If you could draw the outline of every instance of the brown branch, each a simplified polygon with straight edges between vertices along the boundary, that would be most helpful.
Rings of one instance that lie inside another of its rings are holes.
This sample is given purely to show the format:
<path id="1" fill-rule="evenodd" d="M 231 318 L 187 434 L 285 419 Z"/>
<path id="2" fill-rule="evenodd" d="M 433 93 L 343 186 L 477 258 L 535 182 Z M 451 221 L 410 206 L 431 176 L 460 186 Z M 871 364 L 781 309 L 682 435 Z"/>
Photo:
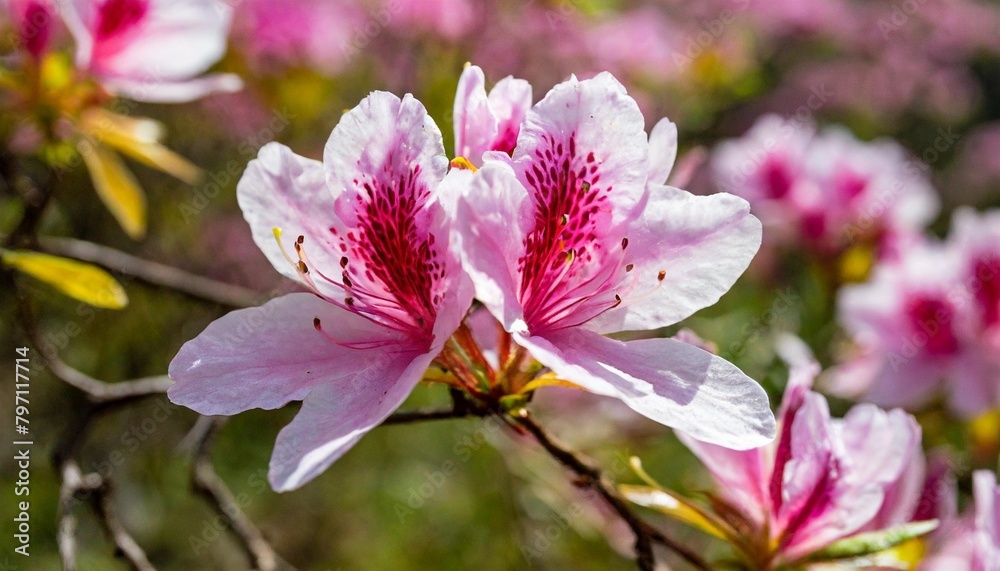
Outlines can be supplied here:
<path id="1" fill-rule="evenodd" d="M 530 416 L 527 410 L 521 409 L 505 416 L 508 421 L 530 433 L 546 452 L 561 464 L 578 476 L 583 485 L 591 487 L 602 497 L 631 529 L 635 537 L 635 549 L 639 570 L 652 571 L 655 564 L 653 544 L 658 543 L 673 551 L 697 569 L 710 571 L 710 566 L 691 550 L 668 537 L 660 531 L 646 522 L 633 512 L 627 500 L 619 494 L 613 483 L 607 479 L 593 461 L 572 450 L 552 436 Z"/>
<path id="2" fill-rule="evenodd" d="M 42 250 L 48 253 L 96 264 L 114 273 L 131 277 L 150 285 L 179 292 L 190 297 L 232 308 L 240 308 L 254 306 L 262 302 L 264 296 L 247 289 L 207 278 L 157 262 L 149 261 L 103 245 L 71 238 L 41 238 L 40 243 Z"/>
<path id="3" fill-rule="evenodd" d="M 469 400 L 464 391 L 456 388 L 451 388 L 450 393 L 452 400 L 452 406 L 445 408 L 420 408 L 395 412 L 383 421 L 381 425 L 386 426 L 405 424 L 427 421 L 452 419 L 472 417 L 483 417 L 495 414 L 496 410 L 478 401 Z"/>
<path id="4" fill-rule="evenodd" d="M 105 531 L 116 547 L 116 555 L 123 558 L 137 571 L 155 571 L 155 567 L 149 561 L 142 549 L 128 532 L 118 517 L 113 501 L 113 488 L 110 480 L 96 473 L 82 474 L 76 462 L 71 460 L 62 463 L 60 470 L 62 480 L 58 513 L 58 545 L 64 571 L 76 571 L 76 543 L 75 539 L 76 521 L 73 508 L 77 501 L 86 500 L 91 504 Z"/>
<path id="5" fill-rule="evenodd" d="M 191 432 L 194 443 L 194 456 L 191 476 L 193 489 L 206 500 L 216 513 L 220 515 L 228 524 L 233 533 L 239 540 L 244 550 L 256 569 L 264 571 L 274 571 L 280 568 L 292 568 L 291 565 L 281 559 L 259 530 L 240 508 L 237 500 L 226 484 L 216 472 L 211 457 L 211 447 L 219 430 L 225 422 L 225 417 L 209 417 L 201 416 Z"/>
<path id="6" fill-rule="evenodd" d="M 58 379 L 85 393 L 90 401 L 100 404 L 125 401 L 166 392 L 172 382 L 166 375 L 149 377 L 126 381 L 111 383 L 94 378 L 78 370 L 61 360 L 52 347 L 43 338 L 26 299 L 18 298 L 17 302 L 22 324 L 30 342 L 44 357 L 44 366 Z"/>
<path id="7" fill-rule="evenodd" d="M 24 204 L 24 212 L 18 224 L 5 239 L 4 243 L 6 247 L 31 246 L 35 244 L 37 228 L 54 193 L 56 176 L 50 171 L 41 185 L 35 185 L 27 175 L 18 175 L 12 161 L 0 160 L 0 174 L 8 187 L 21 196 Z M 4 153 L 0 152 L 6 158 Z"/>

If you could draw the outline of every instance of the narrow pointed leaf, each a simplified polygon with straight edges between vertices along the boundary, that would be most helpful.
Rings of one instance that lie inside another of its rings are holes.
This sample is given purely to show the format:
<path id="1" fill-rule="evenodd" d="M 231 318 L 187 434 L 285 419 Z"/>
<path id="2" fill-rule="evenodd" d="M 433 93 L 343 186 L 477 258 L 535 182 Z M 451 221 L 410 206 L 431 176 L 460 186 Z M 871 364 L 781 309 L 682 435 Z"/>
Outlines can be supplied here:
<path id="1" fill-rule="evenodd" d="M 95 109 L 86 113 L 81 120 L 85 132 L 94 139 L 125 154 L 151 167 L 171 175 L 189 184 L 197 184 L 201 181 L 203 174 L 202 170 L 181 156 L 159 143 L 164 131 L 161 123 L 145 118 L 133 118 L 115 114 L 102 109 Z"/>
<path id="2" fill-rule="evenodd" d="M 811 562 L 842 560 L 874 554 L 891 549 L 910 540 L 927 534 L 936 529 L 940 523 L 936 520 L 930 520 L 904 524 L 885 530 L 858 534 L 836 542 L 824 549 L 809 556 L 807 560 Z"/>
<path id="3" fill-rule="evenodd" d="M 111 150 L 99 144 L 93 144 L 80 149 L 89 171 L 95 188 L 99 196 L 128 235 L 134 239 L 140 239 L 146 234 L 146 206 L 145 197 L 135 178 L 127 169 L 119 157 Z"/>
<path id="4" fill-rule="evenodd" d="M 33 277 L 53 287 L 67 296 L 97 307 L 113 309 L 120 309 L 128 305 L 128 298 L 122 286 L 108 272 L 89 264 L 74 260 L 36 252 L 3 250 L 0 254 L 0 259 L 6 265 Z"/>
<path id="5" fill-rule="evenodd" d="M 640 506 L 647 507 L 690 525 L 720 539 L 728 539 L 722 527 L 684 500 L 665 491 L 648 486 L 620 485 L 619 490 L 628 500 Z"/>

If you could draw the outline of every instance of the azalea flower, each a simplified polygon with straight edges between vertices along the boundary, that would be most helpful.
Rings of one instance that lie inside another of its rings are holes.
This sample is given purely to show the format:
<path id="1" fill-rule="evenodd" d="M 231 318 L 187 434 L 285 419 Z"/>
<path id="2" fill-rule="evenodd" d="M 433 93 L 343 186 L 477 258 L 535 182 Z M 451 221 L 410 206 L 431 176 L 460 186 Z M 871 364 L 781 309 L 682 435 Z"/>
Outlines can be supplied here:
<path id="1" fill-rule="evenodd" d="M 9 23 L 17 35 L 19 47 L 23 49 L 36 60 L 40 59 L 49 47 L 52 36 L 59 25 L 55 11 L 49 0 L 5 0 L 0 3 L 0 10 L 6 14 Z"/>
<path id="2" fill-rule="evenodd" d="M 497 151 L 487 152 L 482 170 L 454 170 L 447 184 L 455 210 L 456 242 L 480 300 L 509 335 L 514 348 L 501 354 L 500 363 L 517 362 L 529 355 L 551 370 L 553 383 L 566 383 L 620 400 L 647 417 L 709 441 L 736 448 L 758 447 L 771 439 L 775 422 L 762 388 L 727 361 L 679 341 L 661 338 L 622 342 L 601 334 L 630 330 L 651 330 L 668 326 L 717 301 L 745 269 L 759 246 L 760 226 L 743 199 L 723 194 L 703 198 L 663 185 L 676 153 L 676 131 L 663 121 L 648 141 L 640 108 L 609 73 L 582 82 L 574 78 L 555 87 L 525 115 L 512 156 Z"/>
<path id="3" fill-rule="evenodd" d="M 865 538 L 910 522 L 918 509 L 926 469 L 921 446 L 921 430 L 915 419 L 901 410 L 885 411 L 867 403 L 856 406 L 841 420 L 831 418 L 825 397 L 810 390 L 819 368 L 800 341 L 783 342 L 785 357 L 791 365 L 789 380 L 778 416 L 778 435 L 770 445 L 736 452 L 681 433 L 681 441 L 700 459 L 715 479 L 717 492 L 712 495 L 712 512 L 682 501 L 699 519 L 687 520 L 730 542 L 739 550 L 740 556 L 752 569 L 774 569 L 801 564 L 808 558 L 821 561 L 824 550 L 844 540 L 861 545 Z M 639 503 L 652 507 L 663 506 L 666 492 L 626 486 L 627 495 Z M 933 529 L 933 524 L 907 525 L 896 543 Z"/>
<path id="4" fill-rule="evenodd" d="M 891 257 L 904 245 L 914 240 L 939 211 L 939 201 L 924 172 L 897 143 L 889 140 L 861 142 L 843 128 L 831 127 L 819 132 L 811 122 L 769 115 L 761 118 L 742 138 L 723 142 L 716 149 L 712 165 L 718 188 L 746 198 L 762 218 L 770 236 L 764 238 L 780 245 L 804 245 L 813 254 L 825 257 L 836 257 L 853 248 L 874 249 L 878 257 Z"/>
<path id="5" fill-rule="evenodd" d="M 220 0 L 70 0 L 62 3 L 67 26 L 77 42 L 76 61 L 78 67 L 91 75 L 113 94 L 148 102 L 181 102 L 195 100 L 211 92 L 240 90 L 240 79 L 233 74 L 214 74 L 198 77 L 224 55 L 232 11 L 228 4 Z"/>
<path id="6" fill-rule="evenodd" d="M 996 475 L 991 472 L 983 470 L 973 473 L 974 504 L 971 517 L 954 526 L 947 542 L 938 550 L 925 559 L 918 568 L 918 571 L 1000 571 L 1000 488 L 997 484 Z"/>
<path id="7" fill-rule="evenodd" d="M 965 209 L 954 215 L 952 232 L 946 243 L 927 241 L 904 249 L 899 260 L 886 262 L 875 268 L 871 282 L 842 289 L 838 307 L 839 319 L 855 343 L 854 349 L 842 358 L 843 364 L 832 372 L 829 388 L 833 393 L 852 398 L 863 398 L 884 406 L 900 406 L 918 410 L 943 393 L 951 410 L 966 418 L 1000 407 L 1000 358 L 996 357 L 1000 339 L 997 317 L 1000 305 L 1000 241 L 1000 217 L 995 213 L 979 216 Z"/>
<path id="8" fill-rule="evenodd" d="M 297 488 L 325 469 L 400 405 L 436 358 L 449 362 L 442 348 L 459 326 L 471 304 L 472 289 L 455 256 L 450 253 L 447 221 L 437 191 L 448 166 L 440 132 L 417 99 L 376 91 L 343 116 L 331 135 L 321 162 L 297 156 L 281 144 L 268 144 L 248 167 L 238 186 L 238 199 L 257 244 L 278 271 L 308 288 L 312 293 L 293 293 L 273 300 L 260 307 L 233 312 L 209 325 L 201 335 L 183 346 L 168 368 L 175 382 L 168 394 L 172 401 L 207 415 L 230 415 L 253 408 L 274 409 L 296 399 L 304 402 L 296 418 L 280 432 L 270 464 L 269 481 L 278 492 Z"/>
<path id="9" fill-rule="evenodd" d="M 511 155 L 517 142 L 520 126 L 532 104 L 532 87 L 527 81 L 509 76 L 502 79 L 492 88 L 488 95 L 485 89 L 485 75 L 478 66 L 467 65 L 460 78 L 454 104 L 454 124 L 456 156 L 463 157 L 476 166 L 481 166 L 484 153 L 488 151 L 501 151 Z"/>

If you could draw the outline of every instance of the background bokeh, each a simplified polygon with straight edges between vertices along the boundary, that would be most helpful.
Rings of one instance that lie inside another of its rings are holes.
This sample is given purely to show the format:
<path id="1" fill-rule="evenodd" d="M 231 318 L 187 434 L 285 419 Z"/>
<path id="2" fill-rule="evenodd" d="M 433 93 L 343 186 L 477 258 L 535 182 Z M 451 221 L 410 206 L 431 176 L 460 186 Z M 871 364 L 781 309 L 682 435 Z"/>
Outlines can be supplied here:
<path id="1" fill-rule="evenodd" d="M 42 229 L 45 236 L 74 236 L 269 295 L 292 290 L 257 251 L 235 201 L 235 185 L 243 168 L 265 142 L 278 140 L 303 155 L 318 158 L 338 117 L 373 89 L 413 94 L 427 106 L 452 150 L 451 109 L 459 73 L 469 60 L 484 69 L 489 85 L 510 74 L 532 81 L 536 100 L 561 79 L 611 70 L 640 103 L 650 127 L 663 115 L 677 123 L 682 156 L 694 157 L 690 191 L 715 192 L 705 161 L 695 160 L 722 140 L 741 135 L 765 112 L 791 117 L 803 110 L 817 124 L 843 124 L 862 140 L 890 136 L 925 163 L 945 208 L 931 231 L 943 234 L 955 206 L 1000 207 L 1000 6 L 973 0 L 790 0 L 628 1 L 624 0 L 432 1 L 236 0 L 229 52 L 217 67 L 243 77 L 245 90 L 179 105 L 136 104 L 129 114 L 155 118 L 168 126 L 168 146 L 207 170 L 204 183 L 191 187 L 139 164 L 130 164 L 149 196 L 149 231 L 144 241 L 130 241 L 96 198 L 83 167 L 62 171 Z M 231 418 L 214 445 L 213 460 L 241 505 L 284 559 L 300 569 L 479 569 L 629 569 L 630 535 L 594 498 L 574 487 L 560 468 L 528 439 L 479 418 L 379 428 L 310 485 L 278 495 L 266 485 L 266 467 L 277 432 L 294 415 L 296 404 L 279 411 L 253 411 Z M 183 442 L 197 415 L 156 396 L 113 412 L 91 425 L 79 455 L 82 468 L 114 475 L 124 522 L 159 569 L 246 569 L 248 560 L 217 517 L 189 488 L 190 449 Z M 26 341 L 16 324 L 16 304 L 30 303 L 58 356 L 89 374 L 110 381 L 162 374 L 179 347 L 227 309 L 122 277 L 132 303 L 122 311 L 92 309 L 27 279 L 21 284 L 31 295 L 18 301 L 5 281 L 0 310 L 0 353 L 10 358 L 0 374 L 4 424 L 0 458 L 3 506 L 13 505 L 11 427 L 13 349 Z M 804 252 L 782 251 L 776 260 L 752 269 L 720 303 L 684 322 L 767 388 L 776 403 L 788 373 L 772 351 L 775 332 L 796 332 L 828 366 L 843 338 L 834 316 L 836 282 Z M 598 459 L 616 481 L 636 481 L 624 461 L 635 454 L 662 484 L 690 494 L 711 487 L 705 471 L 667 429 L 639 417 L 617 403 L 563 389 L 546 389 L 533 405 L 552 432 Z M 36 366 L 32 372 L 31 427 L 36 437 L 31 484 L 32 542 L 30 564 L 0 551 L 0 569 L 55 569 L 60 565 L 55 541 L 58 482 L 47 460 L 56 439 L 83 409 L 82 396 Z M 926 448 L 947 447 L 966 503 L 969 473 L 975 468 L 996 469 L 999 425 L 994 417 L 958 423 L 937 406 L 921 412 Z M 88 510 L 80 510 L 80 569 L 125 569 Z M 724 547 L 687 528 L 645 513 L 671 533 L 705 553 L 724 553 Z M 14 227 L 22 209 L 18 196 L 5 187 L 0 204 L 0 233 Z M 448 402 L 442 389 L 418 388 L 410 406 Z M 0 529 L 3 546 L 10 542 L 14 527 L 5 507 Z M 835 414 L 846 410 L 847 402 L 833 400 Z M 935 147 L 944 132 L 950 143 Z"/>

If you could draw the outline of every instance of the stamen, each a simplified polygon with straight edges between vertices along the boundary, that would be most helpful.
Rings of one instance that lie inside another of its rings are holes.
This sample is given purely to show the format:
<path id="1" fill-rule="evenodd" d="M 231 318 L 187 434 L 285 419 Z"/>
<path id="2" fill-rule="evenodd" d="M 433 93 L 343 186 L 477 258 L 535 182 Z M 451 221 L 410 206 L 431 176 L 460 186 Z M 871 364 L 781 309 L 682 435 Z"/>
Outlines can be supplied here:
<path id="1" fill-rule="evenodd" d="M 469 160 L 464 157 L 455 157 L 450 163 L 450 167 L 453 169 L 464 170 L 468 170 L 474 173 L 478 170 Z"/>

